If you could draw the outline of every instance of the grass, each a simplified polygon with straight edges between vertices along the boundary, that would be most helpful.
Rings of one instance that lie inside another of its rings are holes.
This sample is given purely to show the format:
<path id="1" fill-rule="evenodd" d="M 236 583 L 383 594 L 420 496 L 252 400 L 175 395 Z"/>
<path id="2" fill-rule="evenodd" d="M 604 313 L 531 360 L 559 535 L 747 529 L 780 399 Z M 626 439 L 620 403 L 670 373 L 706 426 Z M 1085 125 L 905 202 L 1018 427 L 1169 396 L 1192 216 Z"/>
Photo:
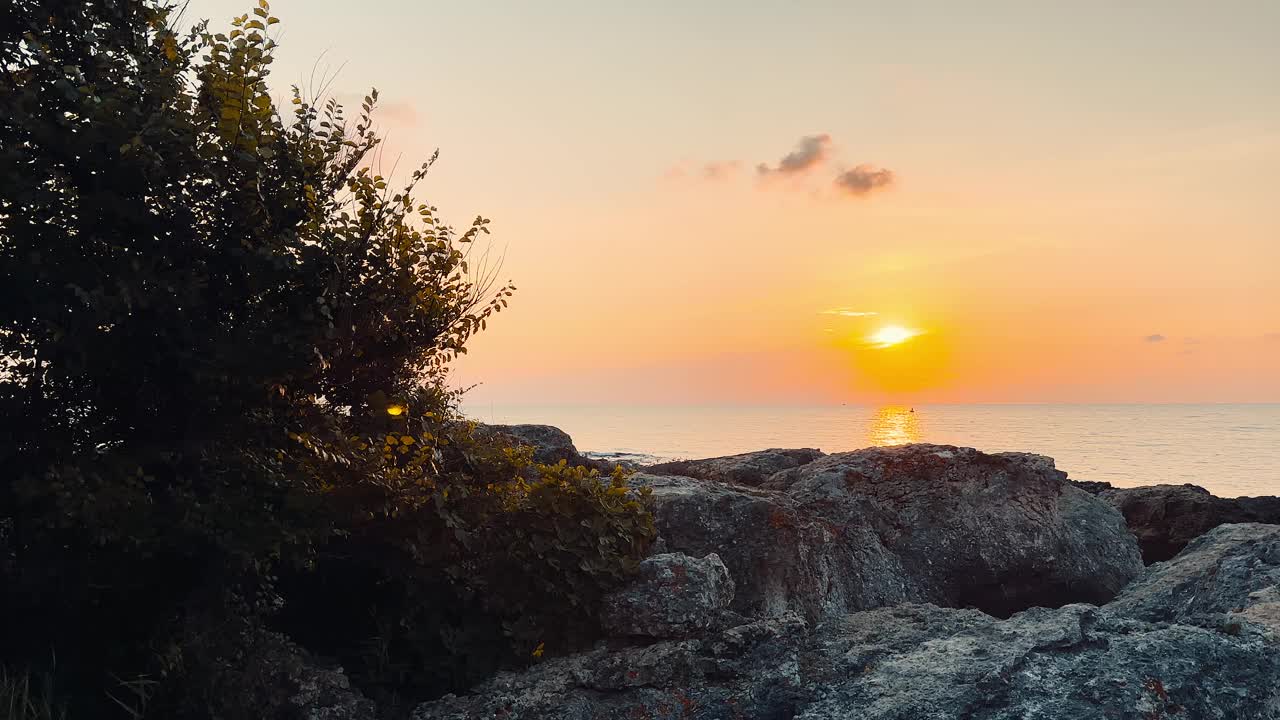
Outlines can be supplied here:
<path id="1" fill-rule="evenodd" d="M 66 709 L 52 700 L 52 676 L 46 676 L 38 686 L 33 686 L 30 672 L 12 673 L 7 669 L 0 667 L 0 720 L 66 720 Z"/>

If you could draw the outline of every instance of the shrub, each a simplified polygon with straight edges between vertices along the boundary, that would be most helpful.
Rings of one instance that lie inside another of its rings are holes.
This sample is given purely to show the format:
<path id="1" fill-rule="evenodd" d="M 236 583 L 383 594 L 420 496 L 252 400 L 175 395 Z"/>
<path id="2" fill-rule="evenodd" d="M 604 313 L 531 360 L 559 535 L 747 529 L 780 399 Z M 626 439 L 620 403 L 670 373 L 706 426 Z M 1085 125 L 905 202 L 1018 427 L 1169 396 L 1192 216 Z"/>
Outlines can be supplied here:
<path id="1" fill-rule="evenodd" d="M 367 687 L 419 699 L 463 689 L 502 666 L 532 662 L 537 656 L 575 649 L 595 636 L 598 599 L 635 569 L 655 534 L 647 489 L 629 490 L 619 469 L 609 479 L 584 468 L 530 463 L 530 448 L 506 445 L 458 418 L 411 417 L 413 403 L 403 403 L 404 414 L 371 432 L 349 438 L 365 456 L 357 474 L 367 481 L 336 508 L 362 508 L 363 517 L 351 517 L 343 531 L 318 552 L 316 571 L 289 576 L 284 583 L 289 600 L 280 626 L 303 643 L 338 657 Z M 349 619 L 340 629 L 325 622 L 336 615 Z"/>
<path id="2" fill-rule="evenodd" d="M 547 635 L 545 619 L 581 611 L 641 553 L 651 530 L 640 498 L 569 468 L 541 468 L 541 479 L 529 481 L 528 454 L 476 440 L 445 384 L 447 365 L 503 306 L 513 290 L 472 264 L 470 247 L 489 230 L 483 217 L 458 233 L 413 195 L 431 160 L 396 188 L 367 166 L 380 141 L 372 129 L 375 90 L 351 119 L 335 101 L 311 100 L 294 88 L 287 114 L 277 110 L 267 89 L 276 20 L 263 0 L 223 35 L 202 24 L 181 35 L 172 26 L 173 6 L 141 0 L 15 0 L 0 7 L 0 395 L 0 633 L 0 661 L 18 662 L 61 649 L 60 683 L 87 715 L 131 714 L 110 699 L 121 678 L 156 678 L 164 686 L 147 690 L 152 713 L 171 711 L 194 668 L 219 667 L 220 638 L 251 637 L 261 618 L 306 599 L 290 593 L 310 573 L 349 569 L 350 615 L 323 618 L 326 628 L 377 617 L 383 641 L 425 650 L 427 634 L 479 657 L 509 658 L 508 639 Z M 388 663 L 412 653 L 384 651 Z"/>

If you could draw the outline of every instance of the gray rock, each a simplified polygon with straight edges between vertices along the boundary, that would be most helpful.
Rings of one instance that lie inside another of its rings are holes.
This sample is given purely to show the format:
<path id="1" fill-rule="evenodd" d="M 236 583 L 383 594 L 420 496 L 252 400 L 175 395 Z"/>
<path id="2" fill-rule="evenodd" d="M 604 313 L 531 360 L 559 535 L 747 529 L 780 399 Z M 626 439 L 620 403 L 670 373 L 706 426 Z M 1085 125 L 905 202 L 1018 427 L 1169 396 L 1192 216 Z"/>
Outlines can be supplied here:
<path id="1" fill-rule="evenodd" d="M 1229 524 L 1219 526 L 1193 541 L 1174 560 L 1154 565 L 1124 590 L 1108 608 L 1112 612 L 1151 622 L 1172 622 L 1235 630 L 1243 620 L 1280 637 L 1280 526 L 1261 524 Z"/>
<path id="2" fill-rule="evenodd" d="M 796 449 L 771 449 L 729 456 L 695 460 L 686 460 L 662 463 L 643 468 L 644 472 L 656 475 L 676 475 L 706 480 L 752 486 L 760 486 L 776 473 L 806 464 L 824 456 L 822 451 L 810 448 Z"/>
<path id="3" fill-rule="evenodd" d="M 838 642 L 828 643 L 827 651 L 853 642 L 855 651 L 839 656 L 827 655 L 822 673 L 807 681 L 814 686 L 813 700 L 795 718 L 805 720 L 832 720 L 856 717 L 871 720 L 914 720 L 918 718 L 982 720 L 1145 718 L 1280 718 L 1280 696 L 1275 685 L 1280 676 L 1280 657 L 1275 646 L 1256 638 L 1237 637 L 1193 626 L 1150 624 L 1111 615 L 1087 605 L 1073 605 L 1054 610 L 1035 608 L 1001 621 L 928 606 L 907 606 L 852 615 L 839 629 Z M 886 648 L 869 644 L 892 626 L 908 624 Z M 850 660 L 861 665 L 861 674 L 853 675 L 858 667 L 839 663 Z"/>
<path id="4" fill-rule="evenodd" d="M 602 624 L 605 630 L 619 636 L 682 637 L 716 625 L 722 621 L 734 595 L 734 585 L 722 560 L 714 553 L 700 559 L 677 553 L 666 553 L 649 557 L 641 563 L 637 577 L 624 588 L 606 597 L 603 603 Z"/>
<path id="5" fill-rule="evenodd" d="M 473 720 L 496 718 L 507 720 L 609 720 L 616 718 L 672 719 L 702 717 L 710 718 L 779 719 L 793 717 L 801 699 L 802 685 L 799 649 L 807 634 L 805 622 L 792 614 L 733 628 L 708 639 L 663 641 L 641 647 L 601 648 L 587 653 L 551 660 L 521 673 L 503 673 L 463 697 L 449 696 L 417 707 L 413 720 Z"/>
<path id="6" fill-rule="evenodd" d="M 377 706 L 352 686 L 342 668 L 314 657 L 279 633 L 255 630 L 247 646 L 247 651 L 236 666 L 223 669 L 227 676 L 221 681 L 241 695 L 228 705 L 235 713 L 251 711 L 239 706 L 251 702 L 256 717 L 286 717 L 304 720 L 374 720 L 377 716 Z"/>
<path id="7" fill-rule="evenodd" d="M 971 449 L 930 445 L 911 445 L 834 454 L 776 474 L 761 489 L 675 476 L 636 475 L 631 482 L 653 488 L 657 526 L 667 550 L 697 556 L 719 553 L 737 585 L 733 609 L 747 616 L 768 616 L 793 611 L 812 621 L 860 610 L 908 602 L 978 608 L 1002 616 L 1034 605 L 1058 606 L 1072 602 L 1106 602 L 1142 569 L 1136 545 L 1116 510 L 1068 483 L 1049 458 L 1020 454 L 989 455 Z"/>
<path id="8" fill-rule="evenodd" d="M 482 433 L 491 433 L 506 437 L 520 444 L 530 446 L 533 450 L 533 459 L 539 463 L 554 464 L 562 460 L 573 466 L 585 464 L 585 460 L 578 451 L 569 435 L 561 429 L 548 425 L 526 424 L 514 425 L 484 425 L 479 428 Z"/>
<path id="9" fill-rule="evenodd" d="M 1253 616 L 1239 615 L 1240 630 L 1179 623 L 1178 617 L 1200 618 L 1203 613 L 1178 610 L 1192 594 L 1210 592 L 1213 607 L 1257 607 L 1255 582 L 1244 582 L 1244 566 L 1272 578 L 1280 565 L 1273 552 L 1275 533 L 1256 524 L 1215 530 L 1182 565 L 1154 566 L 1111 606 L 1071 605 L 1056 609 L 1033 608 L 1003 621 L 977 611 L 913 604 L 860 612 L 810 625 L 794 614 L 771 618 L 690 639 L 597 650 L 544 663 L 524 672 L 503 674 L 464 697 L 450 697 L 418 707 L 414 720 L 657 718 L 840 720 L 1031 720 L 1137 718 L 1170 720 L 1207 718 L 1269 720 L 1280 718 L 1280 645 Z M 1228 567 L 1228 582 L 1216 579 Z M 1186 594 L 1155 587 L 1185 588 Z"/>
<path id="10" fill-rule="evenodd" d="M 651 487 L 655 505 L 655 521 L 664 550 L 700 557 L 715 552 L 728 568 L 736 586 L 732 609 L 748 616 L 780 615 L 794 609 L 810 619 L 846 611 L 842 597 L 832 596 L 829 606 L 825 581 L 842 550 L 826 527 L 803 517 L 789 498 L 777 493 L 681 477 L 640 474 L 631 477 L 631 484 Z M 901 592 L 875 598 L 881 604 L 903 600 Z"/>
<path id="11" fill-rule="evenodd" d="M 600 459 L 589 457 L 579 452 L 569 435 L 564 431 L 554 426 L 534 424 L 518 424 L 514 425 L 481 425 L 478 429 L 481 434 L 490 434 L 505 438 L 509 441 L 533 448 L 533 461 L 552 465 L 563 461 L 574 467 L 580 466 L 606 473 L 611 472 L 616 465 L 621 465 L 626 469 L 632 469 L 636 465 L 621 459 Z"/>
<path id="12" fill-rule="evenodd" d="M 1116 488 L 1107 483 L 1077 482 L 1078 486 L 1106 500 L 1118 508 L 1125 517 L 1127 525 L 1137 538 L 1146 564 L 1171 559 L 1195 538 L 1222 524 L 1256 522 L 1274 524 L 1280 523 L 1280 497 L 1256 497 L 1224 498 L 1216 497 L 1203 487 L 1189 484 L 1177 485 L 1158 485 L 1133 488 Z"/>

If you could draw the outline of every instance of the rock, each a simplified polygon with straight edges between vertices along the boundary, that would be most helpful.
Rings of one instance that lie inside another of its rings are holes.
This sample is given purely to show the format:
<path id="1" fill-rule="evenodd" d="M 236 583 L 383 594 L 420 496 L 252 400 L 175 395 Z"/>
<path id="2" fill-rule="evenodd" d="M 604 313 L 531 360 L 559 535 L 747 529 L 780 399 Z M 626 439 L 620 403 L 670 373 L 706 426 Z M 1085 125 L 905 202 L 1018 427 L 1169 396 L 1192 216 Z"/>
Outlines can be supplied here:
<path id="1" fill-rule="evenodd" d="M 654 718 L 750 718 L 812 720 L 977 720 L 1155 718 L 1170 720 L 1208 718 L 1280 719 L 1280 644 L 1249 610 L 1263 606 L 1256 585 L 1275 581 L 1277 530 L 1257 524 L 1222 527 L 1194 544 L 1177 562 L 1150 567 L 1117 601 L 1101 608 L 1076 603 L 1056 609 L 1034 608 L 1001 620 L 977 611 L 915 604 L 864 611 L 810 625 L 793 613 L 687 639 L 673 639 L 642 646 L 600 647 L 590 652 L 549 661 L 523 672 L 502 674 L 464 697 L 451 696 L 417 707 L 414 720 Z M 1208 592 L 1210 608 L 1244 607 L 1234 618 L 1240 627 L 1195 624 L 1206 614 L 1188 610 L 1188 600 Z"/>
<path id="2" fill-rule="evenodd" d="M 604 598 L 602 614 L 602 625 L 606 631 L 623 636 L 630 635 L 654 637 L 682 637 L 713 626 L 721 621 L 733 598 L 734 586 L 727 569 L 719 557 L 714 553 L 700 559 L 677 553 L 666 553 L 649 557 L 641 563 L 637 578 L 624 588 Z"/>
<path id="3" fill-rule="evenodd" d="M 1189 484 L 1177 485 L 1158 485 L 1133 488 L 1116 488 L 1107 483 L 1075 483 L 1118 507 L 1125 518 L 1128 526 L 1138 539 L 1145 564 L 1168 560 L 1178 554 L 1189 542 L 1219 525 L 1230 523 L 1259 523 L 1280 524 L 1280 497 L 1258 497 L 1224 498 L 1216 497 L 1203 487 Z"/>
<path id="4" fill-rule="evenodd" d="M 1057 606 L 1072 602 L 1106 602 L 1142 569 L 1136 545 L 1115 509 L 1069 484 L 1048 458 L 1021 454 L 988 455 L 971 449 L 930 445 L 910 445 L 834 454 L 775 474 L 760 489 L 676 476 L 635 475 L 631 482 L 653 488 L 657 528 L 667 550 L 701 557 L 714 551 L 722 558 L 737 586 L 732 609 L 746 616 L 769 616 L 794 611 L 811 621 L 909 601 L 955 607 L 971 606 L 1002 617 L 1034 605 Z"/>
<path id="5" fill-rule="evenodd" d="M 611 472 L 616 465 L 622 465 L 626 468 L 632 468 L 633 464 L 621 460 L 589 458 L 578 451 L 569 435 L 564 431 L 554 426 L 533 424 L 518 424 L 514 425 L 482 425 L 478 428 L 481 434 L 489 433 L 507 438 L 511 442 L 531 447 L 533 451 L 533 461 L 546 464 L 554 464 L 564 461 L 570 466 L 580 466 L 606 473 Z"/>
<path id="6" fill-rule="evenodd" d="M 656 475 L 676 475 L 706 480 L 752 486 L 759 486 L 780 471 L 794 468 L 806 464 L 824 456 L 822 451 L 810 448 L 797 449 L 771 449 L 729 456 L 697 460 L 687 460 L 661 463 L 643 468 L 644 472 Z"/>
<path id="7" fill-rule="evenodd" d="M 671 720 L 690 717 L 762 719 L 793 717 L 800 699 L 796 693 L 801 688 L 799 646 L 807 635 L 805 622 L 792 614 L 733 628 L 708 639 L 664 641 L 645 646 L 616 649 L 601 648 L 587 653 L 551 660 L 521 673 L 503 673 L 463 697 L 450 696 L 419 706 L 412 715 L 414 720 L 478 720 L 482 718 L 569 720 L 640 718 Z"/>
<path id="8" fill-rule="evenodd" d="M 1094 481 L 1070 480 L 1076 486 L 1092 495 L 1098 495 L 1103 492 L 1116 489 L 1111 483 L 1103 481 Z"/>
<path id="9" fill-rule="evenodd" d="M 834 720 L 855 717 L 871 720 L 913 720 L 917 718 L 981 720 L 1019 720 L 1023 718 L 1280 718 L 1280 697 L 1275 684 L 1280 677 L 1280 657 L 1276 647 L 1256 638 L 1243 638 L 1191 626 L 1150 624 L 1108 614 L 1089 605 L 1071 605 L 1057 610 L 1034 608 L 1003 621 L 927 606 L 906 606 L 851 615 L 838 630 L 837 641 L 828 641 L 821 674 L 805 681 L 815 687 L 812 700 L 794 717 L 805 720 Z M 886 646 L 873 643 L 887 634 L 892 638 Z M 851 647 L 851 651 L 838 655 L 830 650 Z"/>
<path id="10" fill-rule="evenodd" d="M 526 424 L 514 425 L 483 425 L 479 428 L 482 433 L 491 433 L 506 437 L 520 444 L 532 447 L 534 461 L 547 464 L 555 464 L 562 460 L 571 465 L 584 465 L 585 460 L 578 451 L 569 435 L 561 429 L 548 425 Z"/>
<path id="11" fill-rule="evenodd" d="M 294 677 L 296 691 L 290 698 L 290 703 L 297 711 L 297 716 L 303 720 L 373 720 L 377 717 L 375 704 L 351 687 L 341 668 L 322 669 L 309 667 L 306 671 Z"/>
<path id="12" fill-rule="evenodd" d="M 299 647 L 282 634 L 254 629 L 244 640 L 244 650 L 235 663 L 217 667 L 214 691 L 219 695 L 220 711 L 235 717 L 284 717 L 302 720 L 374 720 L 378 716 L 376 704 L 353 688 L 341 667 L 321 660 Z"/>
<path id="13" fill-rule="evenodd" d="M 1109 607 L 1115 612 L 1151 622 L 1172 622 L 1218 628 L 1246 620 L 1280 637 L 1280 526 L 1261 524 L 1230 524 L 1219 526 L 1193 541 L 1172 560 L 1154 565 L 1124 590 Z"/>
<path id="14" fill-rule="evenodd" d="M 634 486 L 648 486 L 653 492 L 659 541 L 665 550 L 700 557 L 715 552 L 728 568 L 736 586 L 732 609 L 746 616 L 773 616 L 795 610 L 810 620 L 851 609 L 843 592 L 828 593 L 828 577 L 846 566 L 871 572 L 873 562 L 884 559 L 883 553 L 865 552 L 862 557 L 844 557 L 848 554 L 825 524 L 806 518 L 789 498 L 779 493 L 683 477 L 636 474 L 629 481 Z M 893 567 L 876 568 L 886 580 L 856 598 L 867 607 L 905 601 L 905 593 L 891 584 L 898 579 Z"/>

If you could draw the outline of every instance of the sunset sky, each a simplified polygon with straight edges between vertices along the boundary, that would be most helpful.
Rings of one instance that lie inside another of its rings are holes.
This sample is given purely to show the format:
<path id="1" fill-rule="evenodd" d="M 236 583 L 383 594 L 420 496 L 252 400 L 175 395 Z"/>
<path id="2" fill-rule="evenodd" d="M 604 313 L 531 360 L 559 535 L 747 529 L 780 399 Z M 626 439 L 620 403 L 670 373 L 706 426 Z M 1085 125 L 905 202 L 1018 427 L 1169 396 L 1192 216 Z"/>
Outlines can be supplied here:
<path id="1" fill-rule="evenodd" d="M 281 98 L 295 81 L 307 87 L 336 72 L 329 92 L 355 106 L 371 84 L 382 92 L 380 123 L 388 137 L 383 169 L 413 167 L 438 147 L 443 155 L 421 193 L 459 226 L 478 213 L 490 218 L 503 275 L 519 287 L 511 306 L 476 340 L 455 374 L 477 403 L 743 403 L 1133 401 L 1280 401 L 1280 2 L 1150 0 L 1145 2 L 748 2 L 711 1 L 453 2 L 274 0 L 271 11 L 283 20 L 272 82 Z M 187 14 L 221 23 L 252 6 L 243 0 L 193 0 Z M 917 333 L 894 345 L 867 339 L 886 325 Z"/>

